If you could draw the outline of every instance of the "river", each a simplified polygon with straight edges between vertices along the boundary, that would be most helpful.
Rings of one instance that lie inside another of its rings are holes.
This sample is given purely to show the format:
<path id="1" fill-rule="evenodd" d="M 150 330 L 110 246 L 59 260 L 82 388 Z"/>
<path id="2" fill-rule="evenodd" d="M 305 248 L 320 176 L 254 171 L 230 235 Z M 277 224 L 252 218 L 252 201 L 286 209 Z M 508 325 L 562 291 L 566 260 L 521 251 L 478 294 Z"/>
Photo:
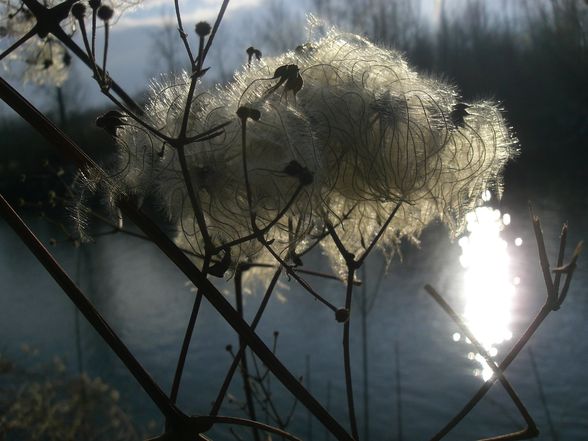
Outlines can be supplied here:
<path id="1" fill-rule="evenodd" d="M 526 205 L 506 197 L 498 214 L 493 209 L 474 217 L 500 224 L 494 234 L 472 224 L 470 239 L 450 241 L 444 228 L 437 226 L 425 230 L 419 249 L 404 245 L 402 263 L 396 256 L 381 282 L 378 292 L 373 292 L 384 260 L 374 257 L 362 277 L 368 289 L 358 288 L 357 298 L 364 294 L 373 299 L 373 307 L 366 313 L 369 439 L 373 441 L 427 440 L 463 406 L 488 376 L 475 351 L 451 320 L 422 288 L 430 282 L 485 340 L 488 349 L 500 361 L 539 310 L 546 296 Z M 50 249 L 164 390 L 169 390 L 179 349 L 195 296 L 184 276 L 150 243 L 117 233 L 78 248 L 62 243 Z M 75 308 L 6 224 L 0 221 L 0 349 L 9 356 L 18 358 L 22 345 L 38 349 L 39 360 L 50 360 L 56 355 L 65 358 L 68 371 L 76 372 L 79 358 L 84 370 L 109 382 L 120 391 L 122 404 L 141 426 L 152 420 L 162 425 L 162 418 L 127 370 L 84 319 L 80 318 L 80 351 L 76 350 Z M 582 255 L 568 297 L 560 311 L 551 314 L 505 374 L 541 428 L 540 440 L 588 440 L 588 307 L 586 257 Z M 283 276 L 257 331 L 270 346 L 278 330 L 277 354 L 296 376 L 304 376 L 306 385 L 337 419 L 347 421 L 341 349 L 342 328 L 331 311 L 297 287 L 296 283 Z M 211 306 L 204 304 L 196 328 L 179 397 L 180 407 L 187 413 L 207 413 L 231 360 L 225 345 L 239 346 L 235 335 Z M 446 439 L 469 440 L 521 429 L 524 422 L 498 383 L 467 418 Z M 541 218 L 551 259 L 556 252 L 561 223 L 570 221 L 569 254 L 579 239 L 586 238 L 588 223 L 586 206 L 563 204 L 555 197 L 536 202 L 536 212 Z M 360 303 L 354 303 L 351 344 L 353 372 L 360 434 L 365 434 L 364 389 Z M 289 428 L 306 440 L 328 440 L 325 430 L 299 405 Z M 338 282 L 308 277 L 333 304 L 343 306 L 344 286 Z M 263 293 L 261 284 L 246 292 L 245 313 L 251 320 Z M 44 220 L 30 219 L 30 224 L 45 243 L 58 232 Z M 272 381 L 275 404 L 286 414 L 293 400 Z M 219 441 L 235 439 L 224 429 L 215 429 L 208 435 Z M 307 268 L 321 268 L 321 256 L 317 254 L 304 261 Z M 229 391 L 238 398 L 243 396 L 238 377 Z M 245 416 L 228 403 L 221 413 Z M 219 286 L 231 300 L 231 280 Z"/>

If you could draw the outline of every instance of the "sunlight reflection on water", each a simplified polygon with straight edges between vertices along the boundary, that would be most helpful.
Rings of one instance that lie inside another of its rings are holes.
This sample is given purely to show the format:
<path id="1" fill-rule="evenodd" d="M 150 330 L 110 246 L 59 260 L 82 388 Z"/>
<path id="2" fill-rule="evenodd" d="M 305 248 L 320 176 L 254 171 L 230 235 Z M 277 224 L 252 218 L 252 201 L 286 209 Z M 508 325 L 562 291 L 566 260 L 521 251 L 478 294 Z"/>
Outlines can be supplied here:
<path id="1" fill-rule="evenodd" d="M 500 210 L 485 206 L 477 208 L 466 216 L 467 232 L 459 241 L 462 252 L 459 262 L 465 270 L 463 285 L 463 295 L 465 299 L 464 318 L 471 331 L 493 358 L 498 354 L 500 344 L 512 338 L 510 327 L 512 316 L 512 311 L 518 277 L 512 274 L 510 266 L 509 246 L 500 234 L 511 221 L 511 217 L 508 213 L 502 214 Z M 485 381 L 492 376 L 492 371 L 479 353 L 469 352 L 468 359 L 476 361 L 481 367 L 474 369 L 474 375 L 479 376 Z M 457 333 L 452 336 L 454 341 L 460 341 L 463 337 Z M 518 237 L 514 244 L 519 247 L 523 242 Z M 470 343 L 466 337 L 466 343 Z"/>

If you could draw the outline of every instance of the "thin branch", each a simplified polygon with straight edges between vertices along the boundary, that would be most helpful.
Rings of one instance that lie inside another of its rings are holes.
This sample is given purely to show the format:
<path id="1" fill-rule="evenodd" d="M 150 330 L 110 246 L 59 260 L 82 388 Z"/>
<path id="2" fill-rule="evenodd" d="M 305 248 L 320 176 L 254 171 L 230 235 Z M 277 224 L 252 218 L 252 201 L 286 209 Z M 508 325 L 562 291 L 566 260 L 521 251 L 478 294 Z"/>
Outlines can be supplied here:
<path id="1" fill-rule="evenodd" d="M 201 291 L 198 288 L 192 310 L 185 333 L 177 363 L 170 394 L 170 398 L 174 403 L 176 402 L 182 375 L 185 364 L 187 354 L 192 337 L 195 325 L 199 312 L 203 295 Z"/>
<path id="2" fill-rule="evenodd" d="M 247 361 L 247 355 L 245 351 L 245 344 L 243 338 L 239 335 L 239 352 L 242 353 L 241 360 L 241 372 L 243 381 L 243 385 L 246 399 L 247 408 L 250 419 L 257 420 L 256 416 L 255 407 L 253 402 L 250 378 Z M 243 301 L 242 294 L 242 269 L 238 267 L 237 268 L 234 278 L 234 282 L 236 305 L 236 309 L 242 319 L 244 319 Z M 253 437 L 255 441 L 260 441 L 260 436 L 258 431 L 254 426 L 252 429 Z"/>
<path id="3" fill-rule="evenodd" d="M 261 242 L 280 265 L 284 267 L 289 276 L 295 279 L 307 292 L 311 294 L 314 298 L 322 303 L 334 312 L 338 310 L 333 304 L 328 301 L 312 288 L 310 284 L 306 280 L 301 277 L 293 270 L 291 266 L 286 263 L 275 251 L 268 242 L 268 241 L 263 238 L 258 238 Z"/>
<path id="4" fill-rule="evenodd" d="M 351 267 L 355 267 L 354 255 L 347 250 L 338 235 L 335 229 L 328 219 L 326 222 L 327 229 L 337 248 L 344 259 L 347 265 Z"/>
<path id="5" fill-rule="evenodd" d="M 91 52 L 89 52 L 89 54 L 90 58 L 95 60 L 96 51 L 95 50 L 96 45 L 97 13 L 97 9 L 99 8 L 92 8 L 91 31 L 92 32 L 91 39 Z"/>
<path id="6" fill-rule="evenodd" d="M 213 248 L 207 225 L 201 203 L 198 194 L 194 188 L 186 160 L 184 145 L 179 144 L 177 150 L 177 152 L 183 177 L 185 183 L 196 221 L 204 242 L 204 249 L 205 255 L 211 254 L 210 250 Z"/>
<path id="7" fill-rule="evenodd" d="M 549 261 L 547 255 L 542 231 L 539 218 L 534 215 L 532 206 L 529 202 L 529 209 L 538 248 L 538 252 L 540 261 L 540 265 L 543 273 L 544 280 L 548 295 L 548 301 L 553 305 L 555 305 L 557 301 L 557 293 L 554 288 L 554 284 L 552 278 L 551 278 Z"/>
<path id="8" fill-rule="evenodd" d="M 192 71 L 195 67 L 195 61 L 188 41 L 187 34 L 184 30 L 183 27 L 180 10 L 179 5 L 179 0 L 174 0 L 174 4 L 175 8 L 176 18 L 178 26 L 178 31 L 181 39 L 183 43 L 189 59 Z"/>
<path id="9" fill-rule="evenodd" d="M 107 59 L 109 44 L 109 23 L 107 19 L 104 23 L 104 35 L 103 58 L 102 68 L 103 76 L 103 88 L 108 89 L 109 85 L 108 84 L 109 81 L 106 67 L 107 65 Z"/>
<path id="10" fill-rule="evenodd" d="M 354 404 L 352 380 L 350 349 L 350 316 L 353 288 L 353 282 L 355 270 L 353 266 L 348 267 L 345 307 L 349 315 L 348 319 L 344 322 L 343 343 L 344 367 L 348 411 L 352 435 L 355 440 L 359 440 L 359 434 L 358 430 Z"/>
<path id="11" fill-rule="evenodd" d="M 86 52 L 86 56 L 89 62 L 88 64 L 92 70 L 95 79 L 99 84 L 102 89 L 102 85 L 103 79 L 98 67 L 96 64 L 94 53 L 87 36 L 87 30 L 86 30 L 84 17 L 81 17 L 77 20 L 78 24 Z M 93 34 L 94 37 L 94 31 Z"/>
<path id="12" fill-rule="evenodd" d="M 220 246 L 214 249 L 214 251 L 219 251 L 227 247 L 231 247 L 251 240 L 259 237 L 263 235 L 268 232 L 271 228 L 281 220 L 293 204 L 303 188 L 301 183 L 296 189 L 287 203 L 274 218 L 271 222 L 262 228 L 260 230 L 252 219 L 253 223 L 252 227 L 255 232 L 226 243 L 224 243 Z"/>
<path id="13" fill-rule="evenodd" d="M 436 435 L 431 438 L 431 441 L 436 441 L 440 440 L 448 434 L 476 405 L 486 394 L 499 378 L 493 375 L 490 379 L 486 381 L 467 403 Z M 513 347 L 502 362 L 498 367 L 501 372 L 505 371 L 518 355 L 551 311 L 551 307 L 546 303 L 521 337 Z"/>
<path id="14" fill-rule="evenodd" d="M 88 321 L 120 359 L 163 414 L 168 418 L 174 421 L 180 420 L 185 417 L 174 405 L 116 334 L 84 294 L 23 221 L 0 193 L 0 211 L 5 220 L 19 236 L 22 241 L 36 257 Z"/>
<path id="15" fill-rule="evenodd" d="M 539 218 L 534 215 L 531 208 L 531 218 L 537 241 L 539 252 L 539 257 L 545 280 L 547 291 L 546 301 L 537 315 L 517 342 L 512 348 L 498 367 L 500 372 L 504 372 L 525 346 L 536 331 L 554 308 L 562 305 L 557 298 L 557 292 L 554 297 L 553 286 L 551 276 L 545 269 L 550 265 L 548 265 L 543 238 L 539 222 Z M 440 440 L 450 432 L 475 406 L 486 394 L 497 380 L 498 376 L 494 375 L 483 384 L 478 391 L 466 404 L 431 440 L 436 441 Z M 569 272 L 563 289 L 567 292 L 575 264 L 577 258 L 581 250 L 581 242 L 576 248 L 569 267 L 564 269 Z M 524 436 L 522 433 L 517 436 Z"/>
<path id="16" fill-rule="evenodd" d="M 380 229 L 367 248 L 360 258 L 356 260 L 356 267 L 360 267 L 368 256 L 381 237 L 396 214 L 402 203 L 401 200 L 395 207 L 390 214 L 386 220 L 382 225 Z"/>
<path id="17" fill-rule="evenodd" d="M 560 243 L 558 255 L 557 259 L 556 268 L 560 268 L 563 264 L 565 250 L 567 239 L 568 226 L 567 223 L 564 223 L 561 230 L 560 239 Z M 559 294 L 559 290 L 561 278 L 561 272 L 556 272 L 554 278 L 554 291 Z"/>
<path id="18" fill-rule="evenodd" d="M 566 274 L 566 278 L 564 282 L 564 285 L 560 293 L 556 304 L 553 310 L 556 310 L 560 308 L 567 295 L 569 289 L 573 274 L 575 270 L 577 260 L 583 248 L 583 241 L 580 241 L 577 245 L 572 256 L 571 261 L 567 265 L 562 268 L 557 268 L 553 270 L 559 272 L 563 272 Z"/>
<path id="19" fill-rule="evenodd" d="M 93 59 L 89 58 L 87 54 L 72 40 L 70 36 L 59 27 L 52 30 L 52 34 L 59 40 L 85 64 L 93 70 Z M 144 113 L 140 106 L 132 99 L 121 86 L 109 77 L 109 84 L 110 90 L 114 91 L 127 106 L 128 108 L 132 109 L 134 113 L 141 115 L 145 114 Z M 98 69 L 100 74 L 103 73 Z"/>
<path id="20" fill-rule="evenodd" d="M 217 415 L 224 399 L 233 376 L 238 366 L 246 348 L 240 346 L 239 350 L 234 358 L 230 368 L 226 375 L 220 390 L 210 412 L 211 417 Z M 278 267 L 268 286 L 255 316 L 251 324 L 251 329 L 255 330 L 268 303 L 282 271 L 282 267 Z"/>
<path id="21" fill-rule="evenodd" d="M 522 431 L 532 437 L 537 436 L 539 432 L 535 422 L 507 379 L 502 371 L 498 367 L 495 362 L 475 336 L 463 320 L 436 290 L 430 285 L 426 285 L 425 290 L 450 317 L 458 326 L 461 330 L 472 343 L 485 360 L 488 366 L 492 369 L 494 376 L 498 378 L 507 393 L 517 408 L 527 424 L 527 428 Z M 516 432 L 501 436 L 519 436 L 520 432 Z M 502 438 L 505 439 L 516 439 L 514 438 Z"/>
<path id="22" fill-rule="evenodd" d="M 229 0 L 223 0 L 223 2 L 220 9 L 210 35 L 208 38 L 207 43 L 202 53 L 202 60 L 198 60 L 200 66 L 202 66 L 210 49 L 224 15 L 229 3 Z"/>
<path id="23" fill-rule="evenodd" d="M 243 320 L 225 298 L 182 251 L 166 236 L 156 224 L 128 200 L 122 199 L 118 204 L 121 211 L 133 221 L 160 249 L 178 269 L 184 273 L 194 285 L 203 290 L 203 294 L 211 304 L 237 333 L 244 336 L 246 342 L 283 385 L 321 421 L 339 441 L 354 441 L 347 432 L 299 382 Z M 0 77 L 0 97 L 47 140 L 67 157 L 74 161 L 83 169 L 91 168 L 107 179 L 105 173 L 73 142 L 4 80 Z"/>
<path id="24" fill-rule="evenodd" d="M 0 61 L 10 54 L 13 51 L 23 44 L 29 39 L 37 34 L 38 30 L 37 24 L 26 33 L 8 48 L 1 54 L 0 55 Z"/>
<path id="25" fill-rule="evenodd" d="M 227 121 L 212 128 L 200 133 L 197 135 L 191 137 L 187 137 L 184 141 L 186 145 L 193 142 L 197 142 L 206 140 L 213 139 L 208 136 L 212 135 L 219 136 L 215 133 L 222 133 L 222 129 L 227 126 L 233 123 L 233 121 Z"/>
<path id="26" fill-rule="evenodd" d="M 250 427 L 261 430 L 278 435 L 288 440 L 295 441 L 302 441 L 301 439 L 285 431 L 275 427 L 262 423 L 245 419 L 233 417 L 221 416 L 215 416 L 213 417 L 206 417 L 211 419 L 213 423 L 219 423 L 241 425 Z"/>

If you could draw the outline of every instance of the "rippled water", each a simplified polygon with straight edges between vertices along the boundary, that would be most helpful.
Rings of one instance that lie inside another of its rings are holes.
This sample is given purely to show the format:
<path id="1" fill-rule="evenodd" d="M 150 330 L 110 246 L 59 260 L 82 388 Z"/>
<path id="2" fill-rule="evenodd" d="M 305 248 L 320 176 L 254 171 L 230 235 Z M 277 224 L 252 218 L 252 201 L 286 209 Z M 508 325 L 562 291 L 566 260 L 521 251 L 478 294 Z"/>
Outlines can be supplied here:
<path id="1" fill-rule="evenodd" d="M 366 294 L 376 298 L 366 317 L 369 387 L 369 433 L 371 441 L 427 440 L 465 404 L 488 374 L 458 328 L 422 288 L 430 282 L 467 321 L 489 351 L 500 361 L 541 307 L 545 295 L 526 207 L 516 205 L 478 213 L 477 220 L 487 217 L 499 225 L 500 232 L 475 235 L 485 228 L 472 224 L 470 239 L 450 242 L 442 228 L 431 228 L 424 233 L 420 250 L 406 248 L 403 264 L 396 258 L 375 295 L 374 290 L 383 262 L 373 259 L 364 278 Z M 129 237 L 113 236 L 78 249 L 63 244 L 52 249 L 70 274 L 79 277 L 81 286 L 133 352 L 166 391 L 170 388 L 174 367 L 194 296 L 182 275 L 151 244 Z M 551 314 L 506 374 L 539 425 L 542 440 L 553 440 L 548 421 L 548 412 L 558 440 L 588 440 L 588 305 L 586 257 L 582 255 L 572 288 L 562 309 Z M 39 348 L 39 358 L 51 359 L 56 354 L 65 356 L 72 371 L 76 370 L 75 308 L 5 224 L 0 222 L 0 349 L 15 356 L 23 343 Z M 341 349 L 342 328 L 331 311 L 297 288 L 295 283 L 284 277 L 257 330 L 270 345 L 275 330 L 280 331 L 277 353 L 295 375 L 306 376 L 310 388 L 338 419 L 346 420 Z M 212 308 L 205 304 L 198 321 L 178 402 L 187 413 L 207 413 L 231 360 L 224 346 L 237 343 L 235 335 Z M 82 367 L 119 387 L 122 402 L 140 422 L 161 421 L 156 409 L 101 338 L 81 319 Z M 522 418 L 498 384 L 447 439 L 466 440 L 522 429 Z M 537 205 L 551 257 L 556 251 L 561 222 L 570 220 L 569 249 L 588 232 L 586 211 L 562 208 L 555 199 Z M 352 328 L 353 367 L 360 432 L 364 433 L 361 320 L 358 302 Z M 328 440 L 318 421 L 310 421 L 301 405 L 290 427 L 305 440 Z M 333 304 L 343 305 L 344 288 L 339 282 L 311 279 Z M 262 296 L 259 289 L 246 297 L 246 314 L 251 318 Z M 286 413 L 292 399 L 274 383 L 276 402 Z M 54 233 L 47 224 L 34 220 L 33 225 L 45 241 Z M 210 433 L 214 440 L 234 439 L 223 430 Z M 317 267 L 322 259 L 318 255 L 306 260 L 306 267 Z M 236 378 L 230 393 L 241 397 L 240 383 Z M 227 405 L 222 413 L 239 413 Z M 529 347 L 537 364 L 534 371 Z M 220 287 L 230 292 L 231 282 Z M 481 244 L 490 248 L 472 251 Z M 540 385 L 545 398 L 545 406 L 541 400 Z"/>

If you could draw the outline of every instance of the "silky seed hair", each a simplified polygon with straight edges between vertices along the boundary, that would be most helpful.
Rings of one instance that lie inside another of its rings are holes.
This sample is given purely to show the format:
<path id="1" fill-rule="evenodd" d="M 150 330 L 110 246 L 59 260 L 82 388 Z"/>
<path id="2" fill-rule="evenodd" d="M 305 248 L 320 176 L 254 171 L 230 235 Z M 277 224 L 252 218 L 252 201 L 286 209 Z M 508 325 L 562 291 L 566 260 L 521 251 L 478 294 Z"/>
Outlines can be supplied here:
<path id="1" fill-rule="evenodd" d="M 333 225 L 346 250 L 360 256 L 397 205 L 401 205 L 378 245 L 390 255 L 403 237 L 417 242 L 421 230 L 436 218 L 443 221 L 455 235 L 463 228 L 464 216 L 480 202 L 479 195 L 488 188 L 501 192 L 501 173 L 507 160 L 516 154 L 516 142 L 495 102 L 485 101 L 462 103 L 454 85 L 415 72 L 398 52 L 372 44 L 362 37 L 331 29 L 322 37 L 280 56 L 253 61 L 242 68 L 228 85 L 196 92 L 190 111 L 187 134 L 188 138 L 228 122 L 221 135 L 210 140 L 188 144 L 185 148 L 190 177 L 201 201 L 211 239 L 217 248 L 252 234 L 251 213 L 281 258 L 299 254 L 323 236 L 327 222 Z M 203 239 L 190 204 L 176 151 L 139 125 L 129 122 L 119 133 L 119 175 L 128 192 L 153 193 L 178 227 L 177 243 L 203 254 Z M 187 73 L 154 83 L 146 111 L 150 124 L 172 138 L 179 133 L 190 80 Z M 265 248 L 255 238 L 230 247 L 234 262 L 255 260 L 272 261 Z M 330 239 L 321 240 L 322 249 L 337 269 L 343 268 L 339 250 Z M 251 207 L 247 201 L 241 124 L 246 123 L 246 155 Z M 241 120 L 236 113 L 242 107 L 259 111 L 259 120 Z M 313 177 L 303 185 L 297 176 L 286 172 L 294 167 Z"/>

